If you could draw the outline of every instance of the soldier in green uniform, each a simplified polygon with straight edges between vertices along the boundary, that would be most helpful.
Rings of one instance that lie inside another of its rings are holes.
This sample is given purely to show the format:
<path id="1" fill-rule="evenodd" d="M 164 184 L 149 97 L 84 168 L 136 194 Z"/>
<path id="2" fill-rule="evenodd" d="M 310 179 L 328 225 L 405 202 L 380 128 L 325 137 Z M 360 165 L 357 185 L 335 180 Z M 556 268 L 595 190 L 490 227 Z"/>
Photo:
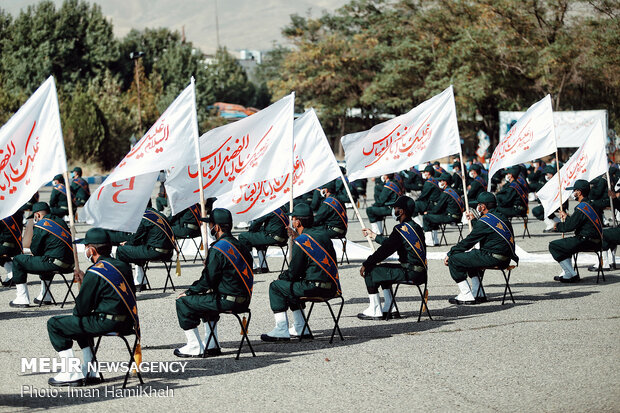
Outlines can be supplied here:
<path id="1" fill-rule="evenodd" d="M 439 186 L 443 191 L 436 205 L 430 210 L 423 215 L 423 226 L 425 237 L 426 245 L 431 246 L 439 245 L 438 230 L 440 224 L 447 223 L 460 222 L 465 208 L 464 202 L 458 193 L 453 189 L 449 187 L 451 176 L 447 173 L 443 173 L 439 178 Z"/>
<path id="2" fill-rule="evenodd" d="M 413 166 L 407 171 L 402 172 L 406 174 L 404 181 L 405 191 L 421 191 L 424 185 L 425 180 L 423 178 L 421 173 L 417 170 L 415 166 Z"/>
<path id="3" fill-rule="evenodd" d="M 256 219 L 251 222 L 247 232 L 239 234 L 239 242 L 250 252 L 256 247 L 259 263 L 258 267 L 254 269 L 254 273 L 267 273 L 270 271 L 266 259 L 266 253 L 268 246 L 281 245 L 286 242 L 287 238 L 286 229 L 288 225 L 288 217 L 285 211 L 285 207 L 281 207 Z"/>
<path id="4" fill-rule="evenodd" d="M 390 313 L 393 299 L 390 288 L 394 282 L 412 281 L 417 285 L 425 283 L 427 279 L 426 247 L 421 227 L 411 220 L 411 216 L 415 210 L 415 202 L 409 196 L 400 196 L 393 206 L 398 222 L 389 237 L 376 234 L 367 228 L 362 230 L 364 236 L 369 236 L 381 246 L 364 261 L 360 269 L 360 275 L 364 278 L 370 302 L 369 307 L 359 314 L 358 318 L 366 320 L 377 320 L 399 316 L 395 309 Z M 391 256 L 395 251 L 398 255 L 399 264 L 380 263 Z M 383 308 L 380 302 L 379 287 L 383 288 L 384 302 Z"/>
<path id="5" fill-rule="evenodd" d="M 572 187 L 565 188 L 568 190 L 573 190 L 572 198 L 578 202 L 573 214 L 567 219 L 567 213 L 562 211 L 560 213 L 561 218 L 567 220 L 564 222 L 556 223 L 555 230 L 559 232 L 574 232 L 574 236 L 552 241 L 549 245 L 549 250 L 552 256 L 560 265 L 563 271 L 559 276 L 555 276 L 554 280 L 564 283 L 573 283 L 578 282 L 580 278 L 573 269 L 572 262 L 572 255 L 577 252 L 598 250 L 601 246 L 602 238 L 602 222 L 599 216 L 591 204 L 588 200 L 588 196 L 590 192 L 590 184 L 585 180 L 576 180 Z"/>
<path id="6" fill-rule="evenodd" d="M 421 226 L 423 225 L 422 215 L 427 211 L 433 208 L 438 202 L 442 192 L 439 186 L 439 183 L 435 177 L 435 170 L 431 165 L 427 165 L 422 173 L 422 175 L 425 180 L 421 193 L 417 200 L 415 201 L 416 205 L 416 209 L 414 212 L 414 221 Z"/>
<path id="7" fill-rule="evenodd" d="M 603 261 L 602 266 L 604 270 L 616 269 L 616 263 L 615 259 L 616 249 L 620 242 L 620 227 L 615 227 L 611 228 L 607 228 L 603 229 L 603 250 L 602 257 Z M 617 183 L 614 190 L 609 191 L 608 195 L 612 198 L 613 206 L 616 211 L 620 210 L 620 199 L 618 198 L 620 195 L 620 188 Z M 596 272 L 598 271 L 598 265 L 592 265 L 589 269 L 589 271 Z"/>
<path id="8" fill-rule="evenodd" d="M 201 204 L 197 203 L 174 215 L 170 219 L 170 225 L 176 238 L 195 238 L 200 236 L 200 220 L 201 216 L 200 205 Z"/>
<path id="9" fill-rule="evenodd" d="M 500 191 L 496 194 L 497 204 L 497 211 L 506 217 L 523 216 L 527 214 L 528 198 L 526 190 L 516 181 L 520 173 L 520 169 L 518 166 L 514 166 L 507 169 L 505 177 L 506 182 Z"/>
<path id="10" fill-rule="evenodd" d="M 295 206 L 292 213 L 292 229 L 288 233 L 294 240 L 289 268 L 270 284 L 269 289 L 270 306 L 275 318 L 275 328 L 268 333 L 261 335 L 261 340 L 269 342 L 278 341 L 289 341 L 291 337 L 313 338 L 308 330 L 302 331 L 304 324 L 303 310 L 295 299 L 299 297 L 307 296 L 322 297 L 333 297 L 341 293 L 336 260 L 336 254 L 331 241 L 323 230 L 317 230 L 313 228 L 313 215 L 311 209 L 306 205 L 301 204 Z M 287 314 L 287 309 L 292 310 L 293 320 L 293 327 L 289 329 Z"/>
<path id="11" fill-rule="evenodd" d="M 463 183 L 460 160 L 458 160 L 453 163 L 452 168 L 452 176 L 451 174 L 452 182 L 451 186 L 461 197 L 464 195 L 463 188 Z"/>
<path id="12" fill-rule="evenodd" d="M 217 239 L 209 247 L 206 260 L 206 264 L 202 272 L 201 278 L 196 281 L 183 293 L 179 295 L 176 301 L 177 316 L 180 327 L 184 330 L 187 340 L 187 344 L 180 348 L 175 349 L 174 355 L 180 357 L 202 357 L 206 346 L 206 355 L 211 356 L 221 355 L 221 350 L 217 347 L 216 340 L 209 339 L 213 328 L 213 335 L 217 339 L 217 322 L 219 318 L 219 313 L 226 311 L 245 311 L 249 306 L 251 298 L 253 285 L 253 275 L 251 265 L 251 253 L 231 234 L 232 226 L 232 216 L 229 210 L 221 208 L 214 208 L 207 218 L 200 219 L 208 223 L 211 235 Z M 201 340 L 198 328 L 201 318 L 204 322 L 205 328 L 205 342 Z"/>
<path id="13" fill-rule="evenodd" d="M 384 184 L 378 197 L 375 197 L 375 203 L 371 206 L 367 208 L 366 212 L 372 229 L 377 233 L 383 233 L 383 218 L 391 215 L 391 210 L 390 206 L 394 203 L 401 194 L 399 186 L 393 181 L 393 174 L 389 174 L 381 176 L 381 180 Z"/>
<path id="14" fill-rule="evenodd" d="M 76 167 L 71 171 L 72 176 L 72 180 L 70 188 L 75 200 L 76 206 L 80 207 L 85 205 L 90 197 L 90 190 L 88 182 L 82 178 L 82 170 L 80 167 Z"/>
<path id="15" fill-rule="evenodd" d="M 477 205 L 477 198 L 479 194 L 486 191 L 486 186 L 487 184 L 482 176 L 481 171 L 480 165 L 476 164 L 472 164 L 469 168 L 468 174 L 470 178 L 468 185 L 468 190 L 467 194 L 468 196 L 469 206 L 475 208 Z"/>
<path id="16" fill-rule="evenodd" d="M 174 236 L 167 217 L 151 208 L 147 208 L 144 214 L 139 226 L 134 234 L 132 234 L 129 240 L 118 247 L 116 253 L 116 257 L 125 263 L 134 263 L 134 281 L 136 286 L 143 286 L 144 278 L 144 272 L 143 267 L 147 261 L 160 260 L 168 260 L 172 257 L 175 246 Z"/>
<path id="17" fill-rule="evenodd" d="M 156 210 L 166 215 L 170 214 L 169 213 L 169 204 L 167 195 L 165 187 L 163 183 L 160 184 L 160 189 L 156 198 Z"/>
<path id="18" fill-rule="evenodd" d="M 0 266 L 2 266 L 6 272 L 6 278 L 2 282 L 2 286 L 10 286 L 14 284 L 12 278 L 12 258 L 17 255 L 23 253 L 22 241 L 23 219 L 23 213 L 22 209 L 20 209 L 12 215 L 1 220 L 0 221 Z"/>
<path id="19" fill-rule="evenodd" d="M 333 181 L 323 186 L 324 199 L 314 218 L 314 229 L 323 228 L 326 232 L 329 238 L 333 239 L 338 238 L 343 238 L 346 236 L 348 225 L 348 219 L 344 205 L 333 194 L 336 188 Z"/>
<path id="20" fill-rule="evenodd" d="M 51 214 L 58 217 L 63 217 L 68 215 L 69 211 L 67 199 L 67 189 L 65 185 L 64 177 L 60 174 L 53 177 L 53 188 L 50 196 L 50 200 L 49 205 Z"/>
<path id="21" fill-rule="evenodd" d="M 51 214 L 49 205 L 44 202 L 38 202 L 33 205 L 33 214 L 28 219 L 34 218 L 34 226 L 29 222 L 24 233 L 23 246 L 30 249 L 33 255 L 22 254 L 16 255 L 13 259 L 13 281 L 16 286 L 17 292 L 16 299 L 9 303 L 11 307 L 28 307 L 30 303 L 28 290 L 26 282 L 28 273 L 37 274 L 41 276 L 41 294 L 33 301 L 38 305 L 42 300 L 44 304 L 51 304 L 43 279 L 47 280 L 51 277 L 49 273 L 56 271 L 68 272 L 73 268 L 74 262 L 72 241 L 69 229 L 63 219 Z"/>
<path id="22" fill-rule="evenodd" d="M 81 349 L 83 358 L 82 371 L 72 372 L 62 372 L 48 380 L 51 386 L 79 386 L 83 384 L 94 384 L 100 381 L 96 370 L 88 369 L 88 363 L 93 362 L 93 353 L 90 345 L 92 337 L 114 332 L 129 334 L 134 327 L 134 318 L 138 316 L 132 312 L 135 302 L 135 291 L 132 280 L 131 269 L 127 264 L 110 256 L 112 246 L 106 231 L 98 228 L 90 228 L 83 239 L 74 242 L 85 244 L 85 255 L 92 265 L 84 272 L 75 270 L 75 276 L 83 280 L 75 304 L 72 315 L 62 315 L 51 317 L 46 324 L 51 343 L 61 359 L 73 358 L 73 342 L 76 341 Z M 134 298 L 131 311 L 127 304 Z M 112 287 L 111 283 L 117 287 Z"/>
<path id="23" fill-rule="evenodd" d="M 478 197 L 477 210 L 480 214 L 480 219 L 475 220 L 473 212 L 469 213 L 467 217 L 472 220 L 473 228 L 471 233 L 449 251 L 444 261 L 445 265 L 449 267 L 450 275 L 458 285 L 460 292 L 456 297 L 448 299 L 451 304 L 472 304 L 487 301 L 480 286 L 480 278 L 481 268 L 498 266 L 503 269 L 510 264 L 510 260 L 518 261 L 515 251 L 514 233 L 509 220 L 497 209 L 496 196 L 489 192 L 482 192 Z M 468 251 L 479 243 L 481 248 Z M 468 275 L 472 283 L 471 289 L 467 279 Z"/>

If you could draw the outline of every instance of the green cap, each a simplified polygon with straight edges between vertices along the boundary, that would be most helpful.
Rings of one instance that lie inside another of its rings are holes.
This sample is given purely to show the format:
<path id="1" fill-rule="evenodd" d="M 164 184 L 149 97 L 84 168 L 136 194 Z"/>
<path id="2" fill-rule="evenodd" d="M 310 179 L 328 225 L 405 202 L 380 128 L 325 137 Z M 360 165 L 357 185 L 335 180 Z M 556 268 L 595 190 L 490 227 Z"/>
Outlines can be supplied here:
<path id="1" fill-rule="evenodd" d="M 326 189 L 331 193 L 335 193 L 336 189 L 335 190 L 336 186 L 334 181 L 331 181 L 327 183 L 321 188 Z"/>
<path id="2" fill-rule="evenodd" d="M 461 166 L 460 160 L 459 162 L 458 160 L 454 162 L 452 166 L 454 170 L 454 168 L 459 168 L 460 170 Z"/>
<path id="3" fill-rule="evenodd" d="M 432 176 L 435 172 L 435 170 L 432 165 L 427 165 L 424 169 L 423 172 L 429 172 Z"/>
<path id="4" fill-rule="evenodd" d="M 557 172 L 556 168 L 550 165 L 546 165 L 548 166 L 545 166 L 544 171 L 545 174 L 549 174 L 553 175 Z"/>
<path id="5" fill-rule="evenodd" d="M 214 208 L 211 212 L 206 218 L 201 218 L 201 221 L 216 224 L 227 224 L 232 225 L 232 215 L 230 211 L 226 209 L 222 208 Z"/>
<path id="6" fill-rule="evenodd" d="M 313 217 L 313 213 L 311 208 L 308 204 L 304 203 L 299 203 L 294 206 L 293 211 L 293 212 L 288 214 L 289 216 L 302 217 Z"/>
<path id="7" fill-rule="evenodd" d="M 63 175 L 59 174 L 55 176 L 54 176 L 53 180 L 56 180 L 60 182 L 60 183 L 64 183 L 64 179 Z"/>
<path id="8" fill-rule="evenodd" d="M 572 186 L 571 187 L 567 187 L 566 190 L 580 190 L 580 191 L 584 190 L 588 190 L 590 189 L 590 185 L 588 181 L 581 179 L 580 180 L 576 180 Z"/>
<path id="9" fill-rule="evenodd" d="M 472 164 L 469 168 L 470 171 L 476 171 L 479 175 L 481 171 L 481 169 L 480 165 L 476 164 Z"/>
<path id="10" fill-rule="evenodd" d="M 104 229 L 98 228 L 90 228 L 86 233 L 85 238 L 81 239 L 76 239 L 73 244 L 110 244 L 111 242 L 108 233 Z"/>
<path id="11" fill-rule="evenodd" d="M 49 205 L 45 202 L 36 202 L 33 206 L 31 214 L 27 219 L 29 219 L 33 218 L 35 213 L 37 212 L 46 211 L 50 212 L 50 208 Z"/>
<path id="12" fill-rule="evenodd" d="M 517 165 L 515 166 L 513 166 L 506 169 L 506 174 L 510 174 L 516 179 L 519 175 L 521 171 L 521 168 Z"/>
<path id="13" fill-rule="evenodd" d="M 71 172 L 75 172 L 80 174 L 81 176 L 82 174 L 82 170 L 81 168 L 76 166 L 76 168 L 75 166 Z"/>
<path id="14" fill-rule="evenodd" d="M 496 198 L 494 194 L 490 192 L 484 191 L 479 194 L 477 198 L 477 202 L 480 203 L 485 204 L 485 205 L 489 203 L 496 203 Z"/>
<path id="15" fill-rule="evenodd" d="M 440 181 L 444 181 L 448 182 L 448 183 L 452 181 L 452 178 L 450 174 L 446 172 L 443 172 L 438 179 Z"/>
<path id="16" fill-rule="evenodd" d="M 390 206 L 394 208 L 397 207 L 401 208 L 406 211 L 407 211 L 407 215 L 412 215 L 415 209 L 415 201 L 411 198 L 408 196 L 401 196 Z"/>

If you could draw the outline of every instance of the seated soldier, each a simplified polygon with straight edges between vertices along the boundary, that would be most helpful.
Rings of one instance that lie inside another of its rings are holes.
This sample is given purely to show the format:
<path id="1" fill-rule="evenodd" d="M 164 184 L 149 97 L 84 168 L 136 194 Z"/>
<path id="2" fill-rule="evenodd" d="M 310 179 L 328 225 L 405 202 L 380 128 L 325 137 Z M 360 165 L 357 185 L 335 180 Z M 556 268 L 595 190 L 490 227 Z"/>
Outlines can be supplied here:
<path id="1" fill-rule="evenodd" d="M 481 268 L 494 267 L 506 268 L 510 264 L 510 260 L 518 261 L 515 251 L 514 233 L 511 225 L 507 218 L 498 211 L 495 196 L 489 192 L 483 192 L 478 197 L 477 210 L 480 214 L 480 219 L 474 221 L 474 215 L 471 211 L 466 217 L 472 221 L 473 229 L 471 233 L 449 251 L 444 261 L 445 265 L 449 267 L 450 275 L 459 286 L 460 292 L 456 297 L 448 299 L 451 304 L 473 304 L 486 301 L 486 297 L 480 287 L 480 280 Z M 468 274 L 472 282 L 471 289 L 467 280 Z M 479 249 L 472 249 L 477 243 L 481 244 Z"/>
<path id="2" fill-rule="evenodd" d="M 460 222 L 465 208 L 465 203 L 456 191 L 448 186 L 452 178 L 448 173 L 444 173 L 438 178 L 440 187 L 443 191 L 436 205 L 429 211 L 423 215 L 423 227 L 425 235 L 426 245 L 433 246 L 439 245 L 438 230 L 440 224 L 447 223 Z"/>
<path id="3" fill-rule="evenodd" d="M 370 302 L 369 307 L 357 316 L 365 320 L 378 320 L 391 317 L 400 317 L 394 308 L 389 315 L 392 302 L 391 285 L 395 282 L 413 281 L 416 285 L 425 283 L 427 279 L 427 271 L 426 248 L 421 228 L 410 219 L 415 207 L 415 202 L 409 196 L 400 196 L 393 206 L 395 215 L 399 223 L 394 228 L 389 237 L 376 234 L 368 229 L 362 229 L 364 236 L 369 236 L 380 244 L 379 248 L 365 260 L 360 269 L 360 275 L 364 278 Z M 379 263 L 391 256 L 395 251 L 398 255 L 399 264 Z M 380 304 L 379 285 L 383 289 L 384 301 L 383 308 Z"/>
<path id="4" fill-rule="evenodd" d="M 526 215 L 528 206 L 528 195 L 526 191 L 517 180 L 520 174 L 520 169 L 518 166 L 514 166 L 507 169 L 505 177 L 506 182 L 500 191 L 496 194 L 497 204 L 497 211 L 499 212 L 507 218 Z"/>
<path id="5" fill-rule="evenodd" d="M 82 178 L 82 170 L 80 167 L 76 167 L 71 171 L 72 176 L 72 180 L 70 188 L 75 200 L 75 205 L 78 207 L 84 206 L 90 197 L 90 190 L 88 182 Z"/>
<path id="6" fill-rule="evenodd" d="M 289 341 L 291 337 L 313 338 L 307 329 L 302 332 L 304 321 L 303 311 L 296 299 L 300 297 L 319 297 L 330 298 L 341 294 L 336 255 L 332 242 L 324 231 L 314 229 L 312 210 L 306 205 L 300 204 L 295 206 L 292 213 L 292 229 L 289 229 L 289 234 L 294 240 L 289 268 L 280 274 L 277 280 L 270 283 L 269 290 L 270 305 L 274 315 L 276 324 L 274 329 L 268 333 L 261 335 L 261 340 L 269 342 L 280 341 Z M 293 326 L 289 331 L 287 309 L 292 310 L 293 320 Z"/>
<path id="7" fill-rule="evenodd" d="M 67 199 L 67 190 L 65 186 L 65 182 L 63 176 L 59 174 L 54 177 L 53 182 L 53 188 L 50 196 L 50 200 L 49 205 L 51 214 L 58 217 L 62 218 L 69 215 L 69 211 Z M 73 198 L 73 194 L 69 193 L 73 201 L 73 204 L 75 204 L 75 199 Z"/>
<path id="8" fill-rule="evenodd" d="M 423 187 L 425 181 L 423 178 L 421 173 L 417 170 L 415 166 L 409 169 L 408 171 L 404 171 L 406 174 L 404 181 L 404 186 L 406 191 L 421 191 Z"/>
<path id="9" fill-rule="evenodd" d="M 167 218 L 162 214 L 149 207 L 148 207 L 145 212 L 138 228 L 128 241 L 124 242 L 117 248 L 116 257 L 126 263 L 134 263 L 134 282 L 136 286 L 140 286 L 141 291 L 144 287 L 144 272 L 143 267 L 148 261 L 161 260 L 170 260 L 175 249 L 174 235 Z"/>
<path id="10" fill-rule="evenodd" d="M 219 356 L 221 352 L 214 339 L 210 339 L 206 351 L 205 348 L 213 327 L 213 336 L 217 339 L 217 324 L 220 312 L 229 311 L 245 311 L 249 306 L 252 294 L 253 284 L 253 275 L 251 265 L 251 253 L 231 234 L 233 222 L 231 213 L 227 209 L 214 208 L 207 218 L 201 218 L 201 221 L 208 223 L 211 235 L 217 240 L 209 246 L 206 262 L 201 277 L 176 299 L 176 309 L 179 325 L 184 330 L 187 340 L 187 345 L 174 350 L 174 355 L 178 357 L 202 357 L 205 350 L 207 356 Z M 201 340 L 198 328 L 201 318 L 204 322 L 205 328 L 205 340 Z"/>
<path id="11" fill-rule="evenodd" d="M 156 199 L 156 210 L 167 216 L 170 214 L 170 209 L 167 195 L 164 183 L 161 183 L 157 198 Z"/>
<path id="12" fill-rule="evenodd" d="M 476 164 L 472 164 L 469 168 L 468 174 L 470 178 L 468 182 L 468 193 L 467 191 L 469 206 L 475 208 L 477 204 L 477 198 L 479 194 L 486 191 L 487 184 L 481 174 L 481 169 L 480 165 Z"/>
<path id="13" fill-rule="evenodd" d="M 88 364 L 93 361 L 93 353 L 90 344 L 93 337 L 113 332 L 124 334 L 130 334 L 132 330 L 139 335 L 139 325 L 136 300 L 130 268 L 126 263 L 110 257 L 112 246 L 106 231 L 99 228 L 92 228 L 87 231 L 85 238 L 75 242 L 85 244 L 85 255 L 92 265 L 84 272 L 75 270 L 75 277 L 83 280 L 76 299 L 72 315 L 52 316 L 46 324 L 51 343 L 61 359 L 66 360 L 73 358 L 73 340 L 77 342 L 82 351 L 83 360 L 82 371 L 73 372 L 65 371 L 49 379 L 48 383 L 53 386 L 80 386 L 84 384 L 94 384 L 100 381 L 96 370 L 88 368 Z"/>
<path id="14" fill-rule="evenodd" d="M 366 212 L 372 229 L 377 233 L 383 233 L 383 218 L 391 215 L 391 206 L 401 194 L 400 189 L 397 184 L 393 180 L 393 174 L 381 176 L 381 180 L 384 184 L 378 197 L 375 197 L 375 203 L 367 208 Z"/>
<path id="15" fill-rule="evenodd" d="M 441 165 L 439 161 L 435 161 L 434 163 L 433 161 L 433 167 L 435 171 L 435 176 L 438 177 L 442 174 L 447 172 L 446 171 Z"/>
<path id="16" fill-rule="evenodd" d="M 529 187 L 532 192 L 538 192 L 544 185 L 548 180 L 544 178 L 547 172 L 547 168 L 545 162 L 541 160 L 535 160 L 532 165 L 532 171 L 527 175 L 527 179 Z M 556 172 L 552 172 L 552 175 Z"/>
<path id="17" fill-rule="evenodd" d="M 359 196 L 365 198 L 367 193 L 367 185 L 368 179 L 366 178 L 362 178 L 364 179 L 358 179 L 352 182 L 352 184 L 356 191 L 358 195 Z"/>
<path id="18" fill-rule="evenodd" d="M 270 271 L 266 259 L 266 253 L 268 246 L 281 245 L 286 242 L 287 238 L 286 233 L 286 228 L 288 225 L 288 217 L 285 211 L 286 205 L 266 214 L 252 221 L 251 222 L 247 232 L 239 234 L 239 241 L 251 254 L 252 248 L 256 248 L 259 262 L 259 266 L 253 270 L 256 273 L 267 273 Z"/>
<path id="19" fill-rule="evenodd" d="M 197 203 L 178 213 L 170 218 L 170 225 L 175 236 L 175 238 L 195 238 L 201 236 L 200 227 L 200 221 L 201 215 L 200 204 Z"/>
<path id="20" fill-rule="evenodd" d="M 334 191 L 332 191 L 332 197 L 338 199 L 343 206 L 346 206 L 346 203 L 350 203 L 351 201 L 345 187 L 344 183 L 346 182 L 354 202 L 357 202 L 359 196 L 355 188 L 355 186 L 350 183 L 346 175 L 346 169 L 343 167 L 339 167 L 345 180 L 344 182 L 340 177 L 330 181 L 334 183 L 335 187 Z"/>
<path id="21" fill-rule="evenodd" d="M 451 174 L 452 182 L 451 186 L 461 197 L 464 195 L 463 188 L 463 182 L 461 170 L 461 165 L 460 160 L 456 160 L 452 165 L 453 171 L 452 176 Z"/>
<path id="22" fill-rule="evenodd" d="M 63 219 L 51 214 L 49 205 L 43 201 L 34 204 L 32 213 L 27 220 L 34 218 L 34 226 L 32 220 L 27 224 L 23 239 L 23 248 L 30 248 L 33 255 L 22 254 L 16 255 L 13 259 L 13 281 L 16 285 L 17 293 L 15 300 L 8 304 L 12 307 L 28 307 L 30 303 L 28 290 L 26 282 L 28 273 L 41 275 L 41 293 L 34 301 L 34 303 L 52 304 L 51 298 L 43 280 L 48 280 L 52 278 L 51 272 L 56 271 L 68 272 L 74 267 L 74 260 L 72 240 L 70 231 Z"/>
<path id="23" fill-rule="evenodd" d="M 433 208 L 440 198 L 442 191 L 439 186 L 439 182 L 434 178 L 435 170 L 431 165 L 426 166 L 422 174 L 425 181 L 420 195 L 416 201 L 416 209 L 413 216 L 420 215 L 414 218 L 414 220 L 418 225 L 422 226 L 423 222 L 421 216 L 427 211 Z"/>
<path id="24" fill-rule="evenodd" d="M 552 256 L 560 265 L 563 271 L 559 276 L 555 276 L 554 280 L 564 283 L 573 283 L 578 282 L 580 278 L 573 268 L 572 261 L 572 257 L 574 253 L 582 251 L 595 251 L 601 248 L 602 236 L 602 222 L 599 216 L 588 200 L 588 196 L 590 191 L 590 184 L 585 180 L 576 180 L 572 187 L 565 188 L 568 190 L 573 190 L 572 198 L 578 202 L 574 212 L 566 221 L 555 224 L 555 230 L 559 232 L 574 232 L 575 236 L 552 241 L 549 245 L 549 250 Z M 560 217 L 564 220 L 567 216 L 566 212 L 560 211 Z"/>
<path id="25" fill-rule="evenodd" d="M 616 249 L 620 242 L 620 227 L 615 227 L 611 228 L 606 228 L 603 230 L 602 261 L 602 269 L 607 270 L 616 269 L 616 263 L 615 259 Z M 620 210 L 620 189 L 616 183 L 615 189 L 608 192 L 609 195 L 612 199 L 615 212 Z M 598 271 L 598 265 L 595 264 L 589 267 L 589 271 L 596 272 Z"/>
<path id="26" fill-rule="evenodd" d="M 14 284 L 12 278 L 12 258 L 17 255 L 23 252 L 22 240 L 23 218 L 22 208 L 13 215 L 0 220 L 0 266 L 2 266 L 6 272 L 6 278 L 2 282 L 2 286 L 10 286 Z"/>
<path id="27" fill-rule="evenodd" d="M 323 228 L 330 239 L 339 238 L 343 238 L 346 236 L 348 225 L 348 218 L 343 204 L 336 198 L 333 195 L 335 188 L 334 182 L 332 181 L 323 186 L 322 190 L 324 195 L 324 199 L 314 218 L 314 228 Z"/>

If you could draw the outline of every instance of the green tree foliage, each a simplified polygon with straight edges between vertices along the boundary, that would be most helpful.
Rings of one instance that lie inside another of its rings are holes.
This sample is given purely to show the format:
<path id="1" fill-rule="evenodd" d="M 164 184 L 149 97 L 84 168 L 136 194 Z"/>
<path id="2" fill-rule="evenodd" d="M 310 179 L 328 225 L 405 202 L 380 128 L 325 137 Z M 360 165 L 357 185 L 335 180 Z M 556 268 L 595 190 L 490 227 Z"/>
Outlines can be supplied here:
<path id="1" fill-rule="evenodd" d="M 78 87 L 72 94 L 70 99 L 63 99 L 62 111 L 63 115 L 63 132 L 67 156 L 71 159 L 75 160 L 90 161 L 99 160 L 106 149 L 108 137 L 107 129 L 105 126 L 106 121 L 103 113 L 95 101 L 90 94 Z"/>

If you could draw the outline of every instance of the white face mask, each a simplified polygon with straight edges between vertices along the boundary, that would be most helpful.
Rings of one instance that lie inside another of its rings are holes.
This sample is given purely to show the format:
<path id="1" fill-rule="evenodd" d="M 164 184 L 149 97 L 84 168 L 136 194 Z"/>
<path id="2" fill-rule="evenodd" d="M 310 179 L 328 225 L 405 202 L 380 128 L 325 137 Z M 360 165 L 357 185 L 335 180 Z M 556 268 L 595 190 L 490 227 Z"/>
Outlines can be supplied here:
<path id="1" fill-rule="evenodd" d="M 321 192 L 321 196 L 325 198 L 326 196 L 327 198 L 327 190 L 325 189 L 321 189 L 320 194 Z"/>
<path id="2" fill-rule="evenodd" d="M 447 186 L 447 182 L 445 181 L 441 181 L 439 182 L 439 186 L 441 189 L 445 189 Z"/>
<path id="3" fill-rule="evenodd" d="M 392 218 L 397 221 L 399 221 L 400 215 L 399 213 L 397 216 L 395 208 L 394 210 L 393 208 L 392 211 Z"/>
<path id="4" fill-rule="evenodd" d="M 386 176 L 382 176 L 381 179 L 382 182 L 386 183 L 388 181 L 388 177 Z"/>
<path id="5" fill-rule="evenodd" d="M 473 172 L 474 171 L 468 173 L 468 174 L 470 178 L 474 179 L 475 177 Z"/>
<path id="6" fill-rule="evenodd" d="M 422 172 L 424 173 L 422 175 L 425 180 L 428 180 L 430 176 L 430 173 L 426 172 Z"/>
<path id="7" fill-rule="evenodd" d="M 545 181 L 549 181 L 552 177 L 551 175 L 545 175 Z"/>
<path id="8" fill-rule="evenodd" d="M 84 254 L 86 258 L 89 262 L 94 263 L 92 259 L 92 254 L 89 255 L 90 248 L 85 248 Z"/>
<path id="9" fill-rule="evenodd" d="M 511 181 L 511 175 L 508 175 L 505 177 L 505 181 L 508 183 L 512 182 Z"/>
<path id="10" fill-rule="evenodd" d="M 578 199 L 578 195 L 575 193 L 574 194 L 573 192 L 572 197 L 576 202 Z"/>

